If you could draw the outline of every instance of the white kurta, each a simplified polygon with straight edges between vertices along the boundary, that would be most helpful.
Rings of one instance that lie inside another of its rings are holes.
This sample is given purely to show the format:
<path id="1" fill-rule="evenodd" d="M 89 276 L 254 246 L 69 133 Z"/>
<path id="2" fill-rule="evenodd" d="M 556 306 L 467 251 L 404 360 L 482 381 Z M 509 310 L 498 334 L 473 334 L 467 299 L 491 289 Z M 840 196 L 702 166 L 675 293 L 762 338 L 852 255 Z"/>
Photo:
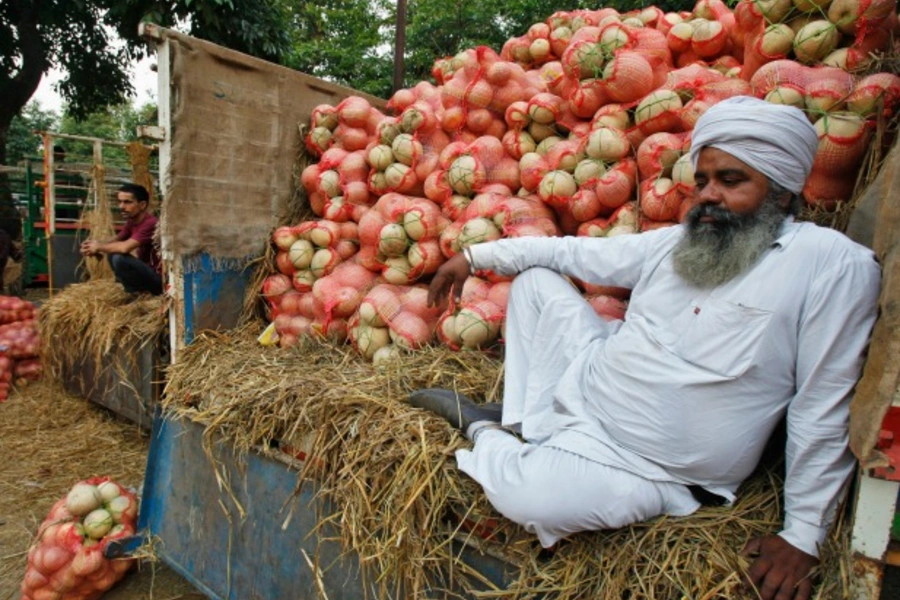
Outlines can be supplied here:
<path id="1" fill-rule="evenodd" d="M 509 276 L 533 267 L 543 267 L 596 284 L 621 286 L 633 289 L 624 324 L 599 333 L 574 356 L 561 355 L 546 339 L 588 326 L 573 322 L 563 309 L 527 326 L 530 345 L 507 348 L 504 404 L 519 415 L 504 414 L 504 424 L 519 422 L 523 436 L 528 442 L 556 448 L 656 481 L 696 484 L 732 500 L 739 484 L 752 472 L 774 427 L 787 410 L 788 436 L 784 539 L 815 556 L 832 518 L 839 495 L 855 463 L 848 449 L 848 404 L 875 318 L 880 272 L 873 253 L 837 232 L 788 219 L 778 240 L 750 271 L 715 289 L 699 289 L 688 284 L 674 273 L 670 252 L 684 231 L 681 226 L 612 238 L 519 238 L 472 246 L 474 266 Z"/>

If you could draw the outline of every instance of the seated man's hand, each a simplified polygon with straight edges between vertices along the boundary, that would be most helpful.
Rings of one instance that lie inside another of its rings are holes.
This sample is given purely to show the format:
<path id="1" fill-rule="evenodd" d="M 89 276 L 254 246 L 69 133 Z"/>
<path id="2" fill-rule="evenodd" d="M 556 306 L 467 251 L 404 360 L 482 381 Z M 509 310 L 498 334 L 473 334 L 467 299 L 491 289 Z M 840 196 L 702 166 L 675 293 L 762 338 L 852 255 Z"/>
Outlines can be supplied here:
<path id="1" fill-rule="evenodd" d="M 81 254 L 87 256 L 97 256 L 97 251 L 98 243 L 94 240 L 88 240 L 81 243 L 80 250 Z"/>
<path id="2" fill-rule="evenodd" d="M 469 263 L 463 254 L 459 253 L 441 266 L 436 273 L 429 287 L 428 298 L 428 306 L 444 306 L 447 295 L 452 291 L 456 303 L 460 300 L 463 286 L 470 273 Z"/>
<path id="3" fill-rule="evenodd" d="M 819 562 L 817 558 L 804 552 L 777 535 L 752 539 L 745 547 L 742 554 L 754 559 L 749 569 L 747 585 L 758 592 L 758 597 L 764 600 L 808 600 L 811 596 L 813 585 L 811 571 Z"/>

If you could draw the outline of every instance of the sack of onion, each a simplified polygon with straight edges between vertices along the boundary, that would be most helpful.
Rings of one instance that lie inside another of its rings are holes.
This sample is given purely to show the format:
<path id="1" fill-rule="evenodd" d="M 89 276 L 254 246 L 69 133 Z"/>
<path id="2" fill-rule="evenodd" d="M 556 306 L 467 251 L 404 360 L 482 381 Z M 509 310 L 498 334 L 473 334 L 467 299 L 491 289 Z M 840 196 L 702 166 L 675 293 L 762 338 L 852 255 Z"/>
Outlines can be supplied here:
<path id="1" fill-rule="evenodd" d="M 36 538 L 29 551 L 26 571 L 21 588 L 22 600 L 95 600 L 116 584 L 134 564 L 134 559 L 106 559 L 104 552 L 109 543 L 134 534 L 137 514 L 137 500 L 133 493 L 107 478 L 96 477 L 75 484 L 65 497 L 54 505 L 40 527 Z"/>

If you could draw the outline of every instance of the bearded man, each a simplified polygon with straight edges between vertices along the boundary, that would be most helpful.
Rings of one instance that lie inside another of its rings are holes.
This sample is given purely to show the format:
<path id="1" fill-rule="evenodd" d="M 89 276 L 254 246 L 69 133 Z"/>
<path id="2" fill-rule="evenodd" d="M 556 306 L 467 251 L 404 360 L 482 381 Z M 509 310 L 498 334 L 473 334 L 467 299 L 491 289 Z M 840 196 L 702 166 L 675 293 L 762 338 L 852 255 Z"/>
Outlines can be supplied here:
<path id="1" fill-rule="evenodd" d="M 774 428 L 787 416 L 785 518 L 781 533 L 752 540 L 743 551 L 754 558 L 748 578 L 764 600 L 805 600 L 813 590 L 809 575 L 855 463 L 848 449 L 848 406 L 875 318 L 880 272 L 874 254 L 835 231 L 793 221 L 818 145 L 817 133 L 800 110 L 741 96 L 714 105 L 696 122 L 690 154 L 696 179 L 695 204 L 683 225 L 617 238 L 518 238 L 476 245 L 448 261 L 434 277 L 428 300 L 439 303 L 451 290 L 458 299 L 465 279 L 479 269 L 514 276 L 507 313 L 504 392 L 502 407 L 483 406 L 449 390 L 420 390 L 410 395 L 410 403 L 441 415 L 475 442 L 473 448 L 456 452 L 458 467 L 481 485 L 494 508 L 536 535 L 545 548 L 574 532 L 616 528 L 664 514 L 686 516 L 705 504 L 731 504 L 740 483 L 752 473 Z M 562 274 L 593 283 L 633 289 L 625 321 L 603 322 Z"/>

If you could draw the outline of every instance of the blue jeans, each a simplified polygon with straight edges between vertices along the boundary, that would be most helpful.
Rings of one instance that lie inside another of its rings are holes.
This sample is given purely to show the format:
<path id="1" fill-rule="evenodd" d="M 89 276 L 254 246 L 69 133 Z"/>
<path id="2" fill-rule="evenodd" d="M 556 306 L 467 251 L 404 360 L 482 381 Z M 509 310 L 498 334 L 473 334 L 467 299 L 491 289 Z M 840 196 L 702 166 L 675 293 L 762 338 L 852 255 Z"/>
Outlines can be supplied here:
<path id="1" fill-rule="evenodd" d="M 161 294 L 163 289 L 161 275 L 146 263 L 131 255 L 125 254 L 109 254 L 108 258 L 116 279 L 120 283 L 124 286 L 126 292 L 131 293 L 148 292 L 155 295 Z"/>

